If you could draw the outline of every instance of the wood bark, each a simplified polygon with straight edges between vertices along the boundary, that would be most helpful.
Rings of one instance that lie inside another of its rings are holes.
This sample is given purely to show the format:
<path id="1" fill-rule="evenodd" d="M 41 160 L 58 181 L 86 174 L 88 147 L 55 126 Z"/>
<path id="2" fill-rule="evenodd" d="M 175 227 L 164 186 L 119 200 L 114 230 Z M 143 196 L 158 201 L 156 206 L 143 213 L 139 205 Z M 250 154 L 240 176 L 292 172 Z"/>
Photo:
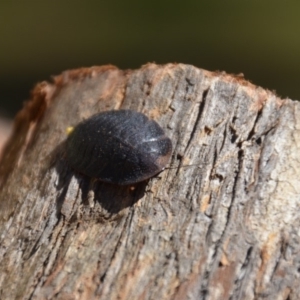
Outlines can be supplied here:
<path id="1" fill-rule="evenodd" d="M 249 83 L 241 77 L 218 72 L 214 73 L 183 64 L 154 65 L 149 64 L 135 71 L 123 71 L 111 66 L 97 67 L 68 71 L 48 82 L 39 83 L 32 93 L 32 97 L 15 119 L 14 132 L 3 153 L 0 170 L 1 187 L 0 200 L 0 299 L 300 299 L 300 185 L 298 180 L 300 171 L 300 107 L 298 102 L 279 98 L 273 93 Z M 142 112 L 159 123 L 173 142 L 173 153 L 168 169 L 148 181 L 129 187 L 110 185 L 80 174 L 68 166 L 65 159 L 66 128 L 100 111 L 121 108 Z"/>
<path id="2" fill-rule="evenodd" d="M 5 117 L 1 116 L 1 112 L 0 115 L 0 160 L 2 155 L 2 150 L 6 142 L 11 134 L 12 126 L 12 121 L 9 119 Z"/>

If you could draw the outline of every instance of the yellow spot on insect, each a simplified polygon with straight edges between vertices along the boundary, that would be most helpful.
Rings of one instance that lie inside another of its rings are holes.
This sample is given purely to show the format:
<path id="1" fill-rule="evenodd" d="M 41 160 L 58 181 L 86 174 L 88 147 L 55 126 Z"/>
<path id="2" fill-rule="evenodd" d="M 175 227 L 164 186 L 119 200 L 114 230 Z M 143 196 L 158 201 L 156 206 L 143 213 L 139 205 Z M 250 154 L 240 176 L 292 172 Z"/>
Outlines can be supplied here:
<path id="1" fill-rule="evenodd" d="M 67 135 L 69 135 L 73 132 L 74 128 L 75 127 L 69 126 L 71 127 L 67 127 L 66 130 Z"/>

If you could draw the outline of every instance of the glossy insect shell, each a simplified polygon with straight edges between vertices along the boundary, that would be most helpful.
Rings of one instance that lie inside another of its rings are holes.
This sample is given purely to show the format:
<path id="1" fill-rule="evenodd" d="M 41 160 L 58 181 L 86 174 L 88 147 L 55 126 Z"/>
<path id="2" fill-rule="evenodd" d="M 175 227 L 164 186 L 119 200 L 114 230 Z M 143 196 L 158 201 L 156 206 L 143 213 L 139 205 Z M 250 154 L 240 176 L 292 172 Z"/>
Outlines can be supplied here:
<path id="1" fill-rule="evenodd" d="M 172 151 L 172 145 L 171 141 L 164 133 L 161 127 L 154 121 L 147 118 L 144 114 L 129 110 L 118 110 L 104 112 L 97 114 L 77 125 L 67 138 L 66 157 L 71 167 L 79 172 L 102 181 L 122 185 L 128 185 L 143 181 L 162 171 L 168 162 Z"/>

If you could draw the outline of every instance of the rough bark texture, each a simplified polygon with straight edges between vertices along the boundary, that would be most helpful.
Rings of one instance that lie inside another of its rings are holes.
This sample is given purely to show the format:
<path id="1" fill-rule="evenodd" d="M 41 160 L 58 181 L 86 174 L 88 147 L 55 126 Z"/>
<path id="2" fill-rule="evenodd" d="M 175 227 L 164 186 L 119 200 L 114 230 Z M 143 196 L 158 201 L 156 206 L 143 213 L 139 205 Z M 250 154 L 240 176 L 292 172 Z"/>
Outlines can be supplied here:
<path id="1" fill-rule="evenodd" d="M 33 92 L 32 98 L 16 118 L 14 133 L 5 150 L 1 165 L 0 220 L 0 299 L 299 299 L 300 291 L 300 185 L 298 181 L 300 170 L 300 103 L 280 99 L 273 93 L 253 85 L 242 78 L 222 73 L 213 73 L 187 65 L 173 64 L 162 66 L 149 64 L 138 70 L 125 72 L 111 66 L 68 71 L 53 79 L 53 83 L 40 83 Z M 124 108 L 137 110 L 158 121 L 172 140 L 174 148 L 170 168 L 148 181 L 132 187 L 122 187 L 106 184 L 79 174 L 66 164 L 64 156 L 65 129 L 99 111 Z"/>

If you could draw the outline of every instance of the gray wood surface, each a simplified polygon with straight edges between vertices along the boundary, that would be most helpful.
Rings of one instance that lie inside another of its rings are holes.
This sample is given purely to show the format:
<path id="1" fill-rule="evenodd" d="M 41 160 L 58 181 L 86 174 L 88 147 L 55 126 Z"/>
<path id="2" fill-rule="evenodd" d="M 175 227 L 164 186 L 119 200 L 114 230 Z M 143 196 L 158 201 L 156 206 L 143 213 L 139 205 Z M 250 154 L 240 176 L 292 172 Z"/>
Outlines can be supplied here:
<path id="1" fill-rule="evenodd" d="M 156 65 L 149 64 L 135 71 L 123 71 L 111 66 L 66 71 L 51 83 L 43 82 L 34 89 L 31 100 L 17 116 L 13 135 L 5 150 L 0 169 L 1 188 L 0 195 L 0 299 L 300 299 L 300 186 L 299 182 L 300 164 L 300 107 L 298 102 L 280 99 L 273 93 L 251 84 L 241 77 L 220 73 L 214 73 L 183 64 Z M 86 177 L 71 169 L 66 163 L 64 150 L 67 128 L 100 111 L 121 108 L 134 109 L 156 120 L 172 140 L 174 149 L 168 169 L 146 182 L 130 187 L 122 187 L 106 184 Z"/>

